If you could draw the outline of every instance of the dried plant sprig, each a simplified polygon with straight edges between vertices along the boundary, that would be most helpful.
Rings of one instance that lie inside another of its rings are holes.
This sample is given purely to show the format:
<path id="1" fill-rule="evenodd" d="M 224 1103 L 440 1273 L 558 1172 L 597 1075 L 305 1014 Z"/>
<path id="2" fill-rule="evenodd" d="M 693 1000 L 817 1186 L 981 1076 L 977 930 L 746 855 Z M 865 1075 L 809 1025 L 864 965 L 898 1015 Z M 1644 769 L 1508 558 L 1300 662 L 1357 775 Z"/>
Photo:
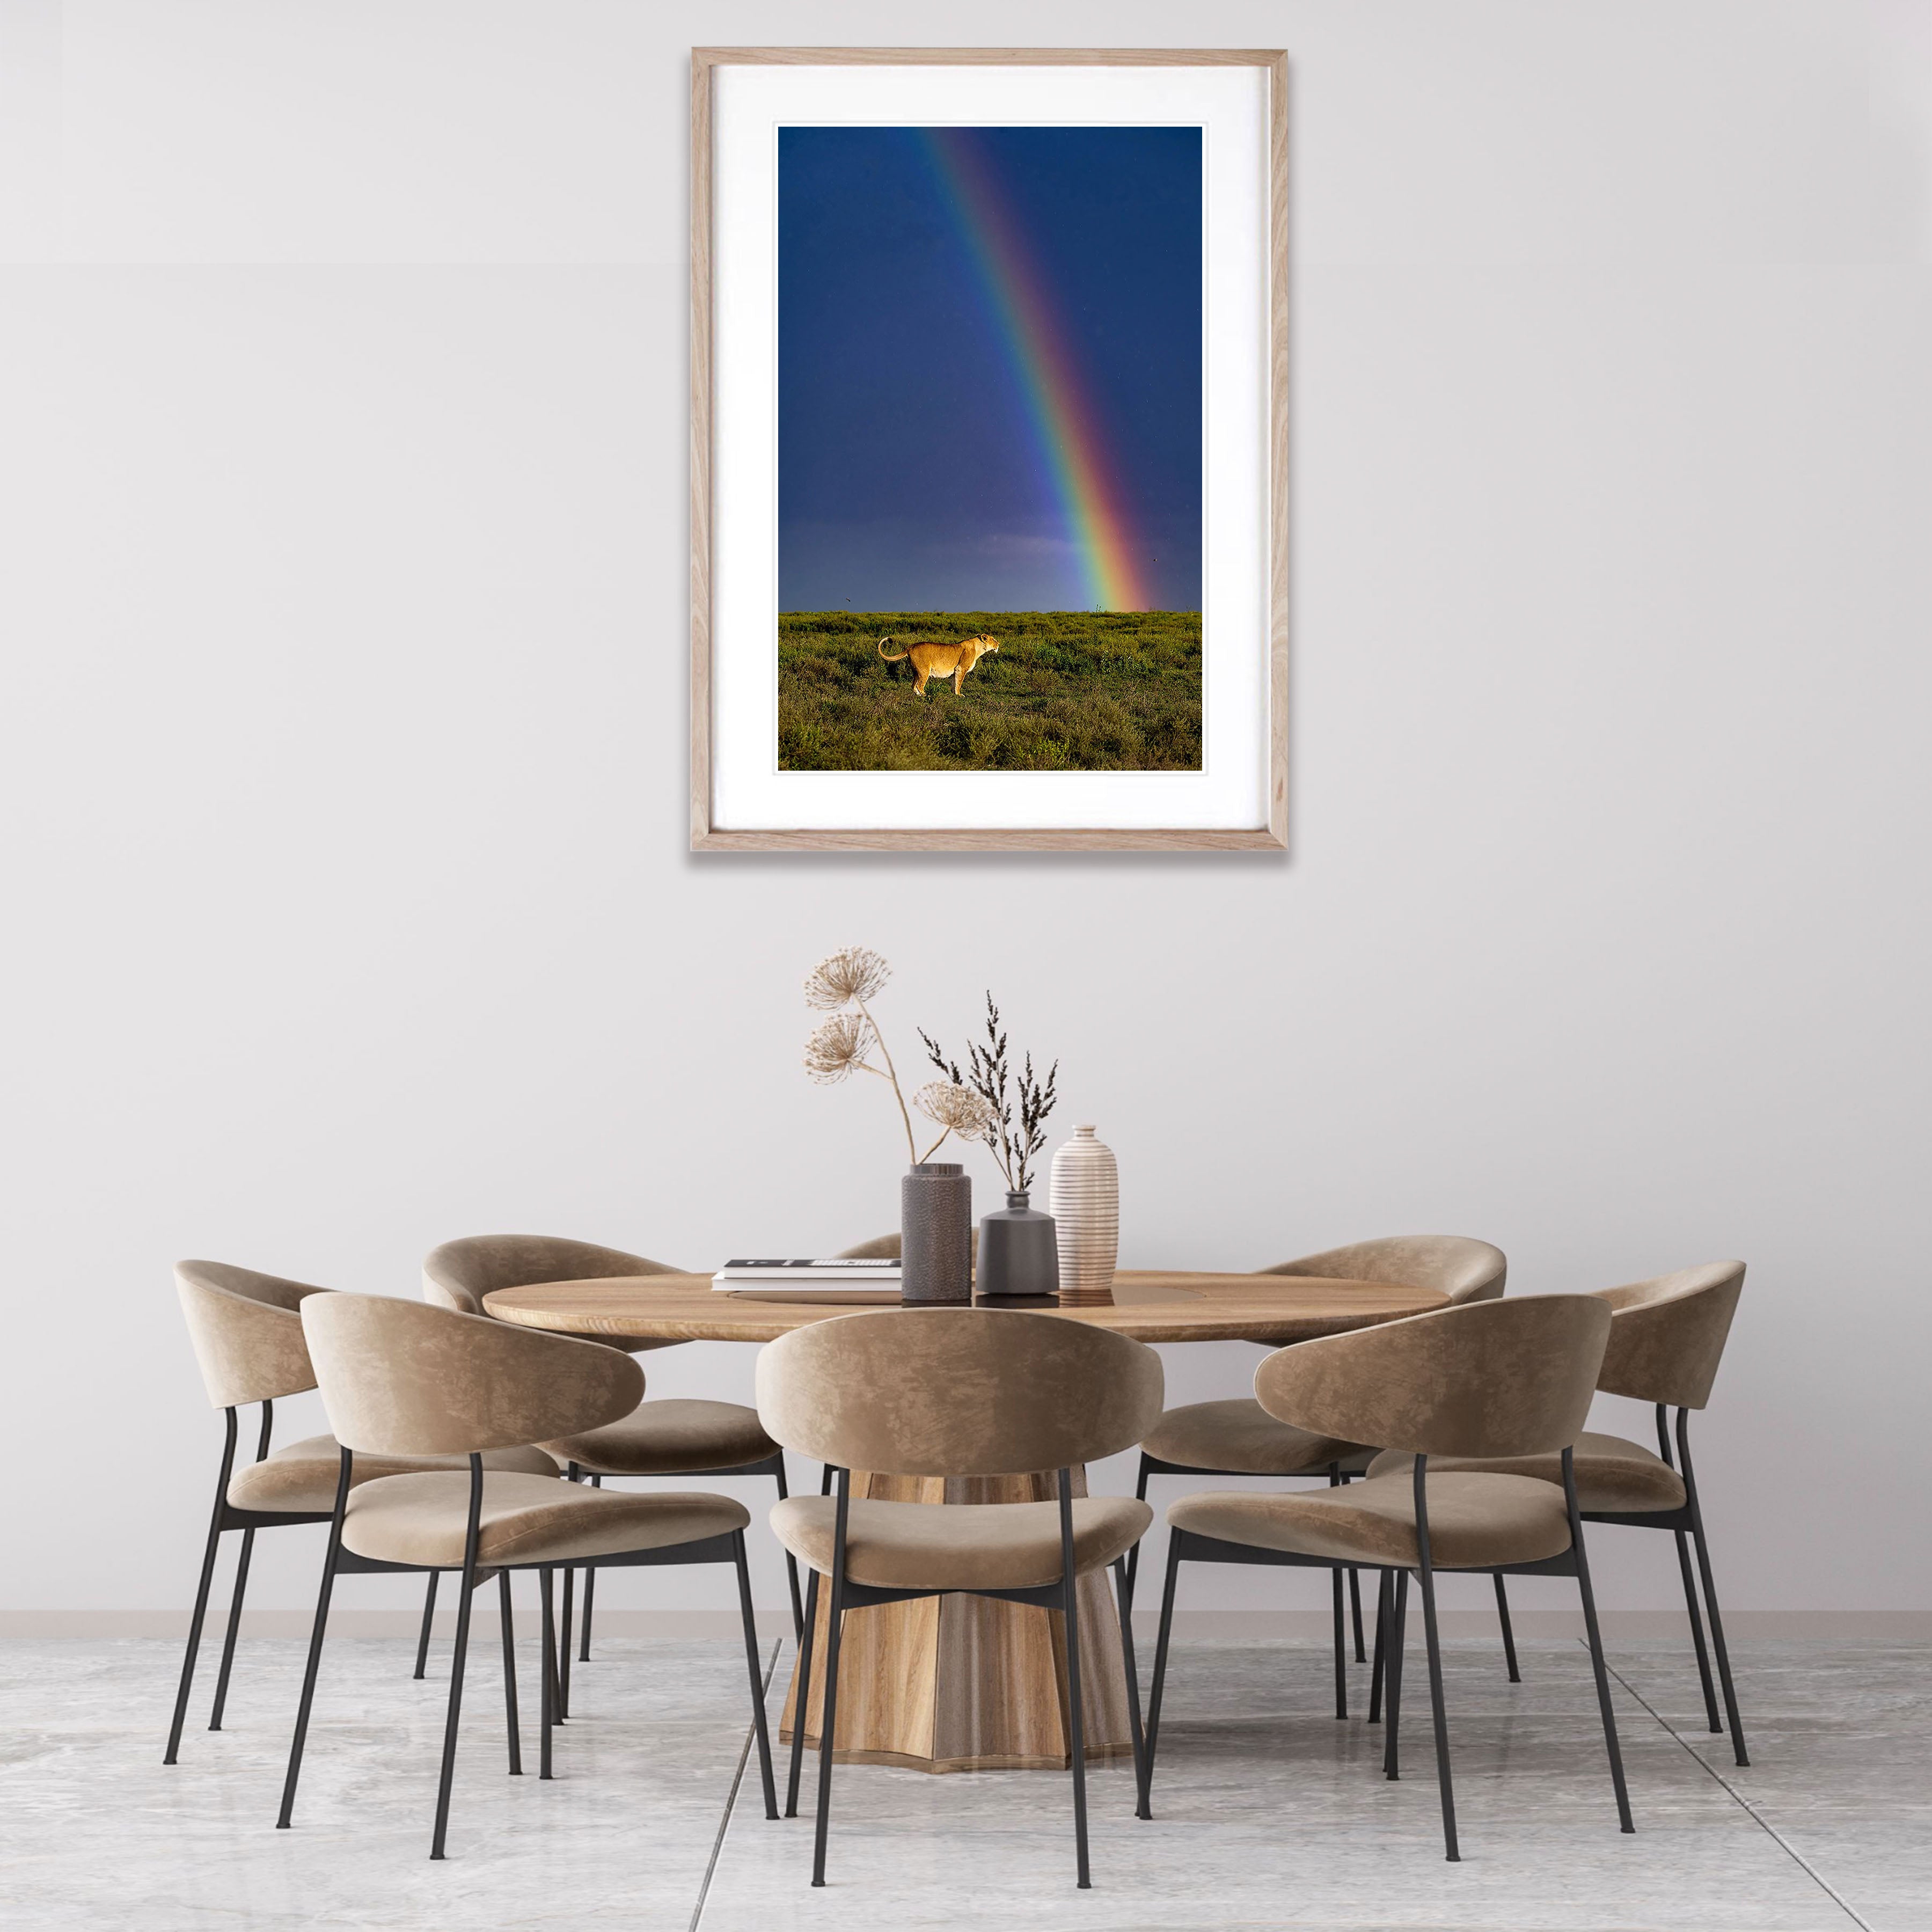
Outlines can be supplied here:
<path id="1" fill-rule="evenodd" d="M 1042 1082 L 1036 1074 L 1030 1053 L 1025 1055 L 1017 1082 L 1013 1081 L 1009 1062 L 1007 1040 L 998 1007 L 987 992 L 986 1043 L 968 1042 L 968 1070 L 964 1074 L 922 1028 L 920 1032 L 933 1065 L 955 1083 L 968 1085 L 988 1102 L 990 1114 L 984 1136 L 1012 1192 L 1028 1192 L 1034 1178 L 1031 1162 L 1046 1144 L 1043 1124 L 1057 1101 L 1057 1060 Z M 1015 1129 L 1013 1106 L 1017 1100 L 1019 1112 L 1018 1130 Z"/>
<path id="2" fill-rule="evenodd" d="M 806 1044 L 806 1067 L 811 1076 L 829 1084 L 862 1070 L 890 1081 L 899 1108 L 911 1160 L 916 1165 L 919 1157 L 910 1117 L 890 1052 L 866 1004 L 890 980 L 891 968 L 882 956 L 867 948 L 850 946 L 823 959 L 806 979 L 804 991 L 808 1005 L 824 1011 L 856 1006 L 857 1016 L 844 1013 L 818 1028 Z M 885 1065 L 882 1072 L 863 1056 L 875 1043 Z M 836 1030 L 842 1022 L 844 1027 L 863 1030 L 852 1036 Z M 856 1051 L 846 1051 L 848 1040 L 856 1040 Z M 820 1064 L 832 1070 L 816 1071 Z"/>
<path id="3" fill-rule="evenodd" d="M 942 1132 L 920 1160 L 928 1160 L 950 1133 L 957 1133 L 963 1140 L 986 1139 L 994 1118 L 992 1108 L 985 1096 L 968 1085 L 948 1080 L 930 1082 L 916 1094 L 913 1103 L 930 1119 L 941 1126 Z"/>
<path id="4" fill-rule="evenodd" d="M 821 1010 L 832 1010 L 853 1004 L 863 1005 L 880 991 L 891 977 L 891 968 L 882 956 L 866 947 L 844 947 L 820 962 L 806 980 L 804 991 L 807 1005 Z"/>
<path id="5" fill-rule="evenodd" d="M 1043 1083 L 1036 1077 L 1030 1052 L 1025 1055 L 1018 1090 L 1021 1104 L 1021 1132 L 1016 1147 L 1022 1190 L 1030 1182 L 1030 1162 L 1045 1147 L 1046 1138 L 1042 1124 L 1056 1103 L 1058 1061 L 1054 1062 Z"/>
<path id="6" fill-rule="evenodd" d="M 848 1012 L 835 1014 L 820 1024 L 807 1039 L 802 1062 L 809 1077 L 821 1084 L 836 1084 L 856 1071 L 878 1072 L 866 1058 L 873 1037 L 870 1023 L 861 1015 Z"/>

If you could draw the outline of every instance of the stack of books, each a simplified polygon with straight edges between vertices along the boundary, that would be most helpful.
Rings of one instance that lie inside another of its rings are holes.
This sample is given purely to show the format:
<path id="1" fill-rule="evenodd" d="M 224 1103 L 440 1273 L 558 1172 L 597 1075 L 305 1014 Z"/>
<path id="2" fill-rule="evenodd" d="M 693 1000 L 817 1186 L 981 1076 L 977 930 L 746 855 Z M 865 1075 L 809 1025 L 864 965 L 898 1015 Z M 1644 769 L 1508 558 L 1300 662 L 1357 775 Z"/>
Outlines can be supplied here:
<path id="1" fill-rule="evenodd" d="M 713 1276 L 713 1289 L 748 1298 L 790 1301 L 806 1300 L 866 1303 L 892 1303 L 900 1299 L 901 1266 L 897 1258 L 862 1259 L 834 1258 L 821 1259 L 736 1259 L 728 1262 Z"/>

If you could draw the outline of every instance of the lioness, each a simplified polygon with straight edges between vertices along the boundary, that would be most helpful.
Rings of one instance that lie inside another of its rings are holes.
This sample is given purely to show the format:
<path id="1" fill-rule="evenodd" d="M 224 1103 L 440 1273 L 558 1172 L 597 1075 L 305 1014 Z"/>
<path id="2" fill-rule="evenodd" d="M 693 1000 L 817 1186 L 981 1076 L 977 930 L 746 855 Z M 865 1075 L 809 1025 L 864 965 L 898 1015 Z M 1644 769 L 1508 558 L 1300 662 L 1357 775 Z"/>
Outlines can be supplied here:
<path id="1" fill-rule="evenodd" d="M 889 662 L 910 660 L 915 674 L 915 694 L 923 698 L 928 680 L 934 676 L 952 678 L 956 696 L 963 694 L 963 681 L 984 654 L 998 652 L 998 640 L 988 634 L 957 641 L 917 643 L 910 646 L 907 653 L 888 653 L 884 646 L 894 640 L 890 637 L 878 640 L 879 654 Z"/>

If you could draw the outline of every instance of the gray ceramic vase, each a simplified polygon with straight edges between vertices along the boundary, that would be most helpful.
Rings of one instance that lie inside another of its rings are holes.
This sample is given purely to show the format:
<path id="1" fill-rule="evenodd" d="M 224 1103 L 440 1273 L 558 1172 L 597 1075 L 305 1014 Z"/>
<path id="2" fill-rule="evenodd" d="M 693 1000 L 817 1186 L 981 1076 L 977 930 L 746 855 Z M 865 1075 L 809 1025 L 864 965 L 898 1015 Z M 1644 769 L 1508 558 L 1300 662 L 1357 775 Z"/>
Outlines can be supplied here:
<path id="1" fill-rule="evenodd" d="M 976 1291 L 982 1297 L 1042 1296 L 1055 1294 L 1059 1287 L 1059 1266 L 1055 1222 L 1050 1216 L 1030 1208 L 1028 1191 L 1008 1191 L 1006 1209 L 990 1213 L 981 1220 L 978 1247 Z"/>
<path id="2" fill-rule="evenodd" d="M 907 1305 L 966 1304 L 972 1299 L 971 1184 L 961 1163 L 928 1162 L 914 1165 L 902 1180 L 901 1300 Z"/>

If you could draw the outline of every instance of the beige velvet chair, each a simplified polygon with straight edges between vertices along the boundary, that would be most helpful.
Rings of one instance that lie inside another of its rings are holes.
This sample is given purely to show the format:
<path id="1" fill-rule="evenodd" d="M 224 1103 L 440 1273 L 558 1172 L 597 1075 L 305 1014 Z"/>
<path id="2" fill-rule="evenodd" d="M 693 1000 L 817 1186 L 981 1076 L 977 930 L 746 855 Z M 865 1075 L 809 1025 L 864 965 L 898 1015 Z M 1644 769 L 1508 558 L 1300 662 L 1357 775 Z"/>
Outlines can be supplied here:
<path id="1" fill-rule="evenodd" d="M 1365 1473 L 1377 1448 L 1325 1437 L 1287 1425 L 1250 1397 L 1187 1404 L 1167 1411 L 1142 1448 L 1136 1494 L 1145 1497 L 1150 1477 L 1160 1475 L 1324 1478 L 1334 1486 Z M 1486 1241 L 1461 1236 L 1424 1235 L 1376 1238 L 1317 1252 L 1256 1271 L 1259 1274 L 1381 1282 L 1440 1292 L 1455 1305 L 1498 1298 L 1504 1293 L 1508 1266 L 1504 1252 Z M 1348 1714 L 1342 1610 L 1342 1571 L 1333 1577 L 1336 1717 Z M 1520 1681 L 1504 1580 L 1499 1574 L 1494 1584 L 1508 1676 Z M 1366 1661 L 1358 1580 L 1352 1570 L 1346 1579 L 1356 1660 Z M 1138 1550 L 1129 1570 L 1130 1588 L 1137 1581 Z"/>
<path id="2" fill-rule="evenodd" d="M 175 1268 L 177 1291 L 210 1402 L 226 1413 L 225 1438 L 188 1642 L 164 1762 L 176 1763 L 221 1537 L 236 1528 L 242 1533 L 209 1728 L 220 1730 L 256 1530 L 327 1521 L 332 1510 L 340 1459 L 338 1444 L 328 1435 L 304 1438 L 271 1453 L 274 1401 L 316 1386 L 298 1310 L 303 1299 L 330 1292 L 319 1286 L 211 1261 L 188 1260 Z M 492 1468 L 556 1478 L 558 1465 L 540 1450 L 518 1447 L 494 1450 L 488 1460 Z M 364 1459 L 356 1479 L 460 1465 L 448 1459 Z M 254 1463 L 235 1468 L 240 1408 L 260 1405 L 260 1430 Z M 416 1676 L 423 1675 L 423 1649 L 419 1644 Z M 425 1604 L 423 1642 L 427 1641 L 430 1606 Z"/>
<path id="3" fill-rule="evenodd" d="M 444 1857 L 473 1591 L 495 1576 L 506 1598 L 511 1572 L 536 1572 L 542 1610 L 541 1777 L 551 1778 L 558 1681 L 552 1578 L 557 1568 L 728 1563 L 735 1567 L 767 1816 L 777 1816 L 743 1532 L 749 1515 L 735 1500 L 703 1492 L 624 1493 L 485 1468 L 485 1456 L 506 1447 L 600 1429 L 632 1412 L 643 1390 L 643 1372 L 626 1354 L 597 1345 L 400 1299 L 336 1294 L 305 1299 L 301 1316 L 324 1403 L 340 1448 L 331 1532 L 278 1826 L 290 1826 L 334 1578 L 343 1573 L 456 1572 L 460 1588 L 431 1857 Z M 358 1458 L 454 1457 L 464 1467 L 356 1480 Z"/>
<path id="4" fill-rule="evenodd" d="M 896 1231 L 868 1239 L 838 1252 L 838 1258 L 898 1259 L 902 1258 L 902 1242 L 901 1232 Z"/>
<path id="5" fill-rule="evenodd" d="M 1273 1417 L 1330 1440 L 1384 1442 L 1413 1457 L 1408 1472 L 1319 1490 L 1197 1493 L 1169 1508 L 1170 1540 L 1148 1730 L 1142 1813 L 1152 1780 L 1179 1568 L 1186 1562 L 1380 1568 L 1388 1686 L 1384 1772 L 1396 1778 L 1407 1577 L 1415 1575 L 1422 1600 L 1446 1856 L 1459 1857 L 1436 1614 L 1435 1576 L 1441 1570 L 1575 1576 L 1579 1585 L 1620 1826 L 1633 1830 L 1584 1542 L 1571 1449 L 1587 1417 L 1611 1328 L 1609 1307 L 1594 1296 L 1550 1296 L 1473 1303 L 1283 1348 L 1265 1358 L 1256 1374 L 1256 1396 Z M 1545 1456 L 1558 1460 L 1560 1484 L 1487 1469 L 1442 1470 L 1440 1459 Z"/>
<path id="6" fill-rule="evenodd" d="M 1159 1357 L 1130 1338 L 1046 1314 L 978 1308 L 884 1310 L 827 1318 L 784 1335 L 762 1350 L 756 1375 L 760 1414 L 774 1438 L 838 1470 L 836 1496 L 790 1498 L 772 1509 L 773 1529 L 812 1572 L 798 1681 L 808 1686 L 820 1575 L 830 1588 L 812 1885 L 824 1885 L 843 1616 L 848 1610 L 960 1592 L 1058 1610 L 1066 1650 L 1078 1885 L 1090 1885 L 1076 1578 L 1108 1564 L 1114 1568 L 1137 1772 L 1142 1762 L 1140 1710 L 1121 1559 L 1152 1520 L 1143 1501 L 1072 1496 L 1072 1468 L 1132 1447 L 1159 1414 L 1164 1380 Z M 1057 1502 L 932 1504 L 851 1498 L 851 1470 L 946 1478 L 1058 1472 Z M 796 1815 L 805 1729 L 803 1694 L 794 1730 L 785 1815 Z"/>
<path id="7" fill-rule="evenodd" d="M 772 1477 L 782 1500 L 788 1492 L 783 1454 L 762 1429 L 755 1410 L 745 1405 L 700 1399 L 647 1400 L 610 1426 L 548 1445 L 574 1482 L 585 1477 L 598 1488 L 607 1477 Z M 484 1315 L 484 1297 L 499 1289 L 554 1281 L 681 1272 L 649 1258 L 587 1242 L 555 1236 L 501 1234 L 467 1237 L 445 1243 L 431 1252 L 424 1263 L 424 1297 L 432 1303 L 474 1315 Z M 569 1714 L 574 1572 L 566 1568 L 562 1585 L 561 1709 Z M 586 1572 L 578 1661 L 590 1661 L 594 1606 L 595 1571 Z M 795 1634 L 801 1627 L 802 1607 L 796 1563 L 787 1558 Z M 633 1353 L 679 1344 L 650 1340 L 616 1340 L 608 1345 Z"/>
<path id="8" fill-rule="evenodd" d="M 902 1256 L 902 1235 L 896 1231 L 872 1238 L 837 1252 L 835 1258 L 900 1259 Z M 972 1258 L 976 1262 L 977 1230 L 976 1225 L 969 1232 L 969 1249 Z"/>
<path id="9" fill-rule="evenodd" d="M 1573 1465 L 1583 1521 L 1670 1531 L 1675 1534 L 1682 1581 L 1710 1732 L 1723 1732 L 1690 1560 L 1694 1546 L 1736 1763 L 1748 1765 L 1688 1442 L 1688 1413 L 1706 1407 L 1742 1289 L 1745 1264 L 1727 1260 L 1600 1291 L 1612 1312 L 1610 1338 L 1597 1384 L 1600 1390 L 1654 1404 L 1658 1450 L 1612 1435 L 1585 1432 L 1575 1442 Z M 1480 1468 L 1562 1481 L 1558 1456 L 1546 1454 L 1507 1459 L 1438 1458 L 1432 1466 L 1439 1471 Z M 1392 1450 L 1375 1460 L 1371 1475 L 1401 1475 L 1411 1459 Z M 1667 1408 L 1677 1406 L 1674 1460 Z"/>

